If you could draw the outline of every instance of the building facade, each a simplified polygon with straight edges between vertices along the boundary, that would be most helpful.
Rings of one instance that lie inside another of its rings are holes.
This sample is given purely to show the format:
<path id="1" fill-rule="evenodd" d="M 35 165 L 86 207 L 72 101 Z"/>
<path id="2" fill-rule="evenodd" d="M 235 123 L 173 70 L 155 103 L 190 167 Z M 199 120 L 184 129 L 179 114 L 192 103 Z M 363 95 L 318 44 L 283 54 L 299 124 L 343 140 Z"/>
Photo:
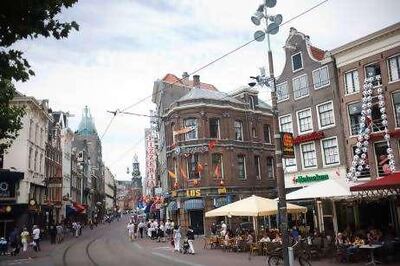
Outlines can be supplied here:
<path id="1" fill-rule="evenodd" d="M 191 225 L 200 234 L 209 228 L 214 219 L 204 219 L 205 212 L 228 203 L 254 194 L 270 198 L 276 196 L 275 189 L 276 185 L 274 163 L 274 152 L 271 107 L 259 100 L 257 90 L 245 87 L 229 95 L 212 89 L 202 89 L 195 86 L 185 95 L 170 105 L 163 117 L 164 124 L 167 165 L 164 169 L 167 171 L 170 198 L 167 210 L 169 217 L 182 225 Z"/>
<path id="2" fill-rule="evenodd" d="M 25 106 L 25 114 L 22 119 L 22 128 L 19 132 L 19 136 L 15 139 L 11 147 L 4 153 L 3 160 L 3 168 L 8 170 L 24 173 L 18 179 L 10 181 L 9 188 L 13 187 L 16 189 L 15 200 L 11 207 L 13 211 L 10 220 L 18 226 L 28 225 L 29 226 L 35 223 L 44 225 L 45 221 L 45 213 L 41 207 L 45 205 L 46 193 L 46 187 L 45 160 L 48 125 L 52 118 L 49 114 L 48 100 L 38 100 L 33 97 L 23 95 L 17 92 L 10 104 L 20 106 Z M 7 172 L 7 176 L 11 176 L 11 173 Z"/>
<path id="3" fill-rule="evenodd" d="M 106 167 L 105 170 L 104 174 L 105 184 L 105 196 L 106 194 L 105 200 L 105 204 L 106 212 L 113 212 L 116 202 L 116 183 L 115 178 L 110 169 Z"/>

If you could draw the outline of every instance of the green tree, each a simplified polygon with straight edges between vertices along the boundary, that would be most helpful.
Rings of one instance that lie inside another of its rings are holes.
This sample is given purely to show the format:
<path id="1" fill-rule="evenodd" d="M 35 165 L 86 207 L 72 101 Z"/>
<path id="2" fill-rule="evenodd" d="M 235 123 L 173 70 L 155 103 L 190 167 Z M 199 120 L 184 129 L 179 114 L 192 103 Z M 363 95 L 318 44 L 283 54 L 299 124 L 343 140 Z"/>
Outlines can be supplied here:
<path id="1" fill-rule="evenodd" d="M 10 102 L 16 94 L 15 88 L 13 82 L 19 81 L 26 82 L 34 73 L 31 67 L 21 51 L 12 48 L 13 44 L 20 40 L 27 39 L 34 39 L 41 36 L 46 37 L 53 37 L 57 39 L 67 38 L 72 29 L 79 30 L 79 26 L 75 21 L 69 22 L 64 22 L 60 21 L 59 15 L 63 9 L 72 7 L 78 0 L 1 0 L 0 3 L 0 154 L 11 145 L 13 140 L 18 136 L 18 132 L 22 127 L 22 118 L 24 114 L 24 107 L 11 106 Z"/>

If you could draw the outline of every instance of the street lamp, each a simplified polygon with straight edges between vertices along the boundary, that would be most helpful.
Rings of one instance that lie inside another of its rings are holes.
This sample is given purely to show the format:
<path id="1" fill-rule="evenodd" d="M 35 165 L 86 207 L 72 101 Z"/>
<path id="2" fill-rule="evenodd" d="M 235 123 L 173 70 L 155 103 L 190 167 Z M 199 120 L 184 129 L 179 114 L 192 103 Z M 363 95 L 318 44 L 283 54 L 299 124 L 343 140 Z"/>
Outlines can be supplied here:
<path id="1" fill-rule="evenodd" d="M 278 203 L 278 208 L 280 227 L 282 234 L 283 262 L 285 266 L 289 266 L 289 255 L 288 250 L 289 240 L 287 220 L 287 209 L 285 188 L 284 175 L 282 161 L 281 138 L 279 131 L 277 100 L 275 79 L 274 75 L 273 60 L 270 42 L 270 35 L 278 34 L 279 26 L 283 20 L 282 15 L 268 15 L 267 9 L 276 6 L 276 0 L 265 0 L 264 4 L 260 5 L 255 13 L 251 18 L 252 22 L 256 25 L 259 26 L 264 19 L 266 28 L 263 30 L 259 30 L 254 33 L 254 40 L 262 42 L 267 34 L 268 55 L 269 77 L 266 74 L 264 69 L 261 69 L 261 74 L 256 77 L 252 77 L 261 86 L 265 86 L 271 88 L 272 107 L 274 136 L 275 150 L 276 173 L 277 177 L 277 184 L 279 200 Z"/>

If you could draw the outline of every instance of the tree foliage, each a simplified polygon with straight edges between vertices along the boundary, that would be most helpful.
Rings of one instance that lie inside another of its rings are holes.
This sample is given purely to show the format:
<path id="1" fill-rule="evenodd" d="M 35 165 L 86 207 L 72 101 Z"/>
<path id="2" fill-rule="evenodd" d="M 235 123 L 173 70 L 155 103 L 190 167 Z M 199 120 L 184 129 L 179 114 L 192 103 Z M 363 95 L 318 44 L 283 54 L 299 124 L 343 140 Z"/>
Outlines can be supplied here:
<path id="1" fill-rule="evenodd" d="M 0 3 L 0 152 L 11 145 L 13 140 L 18 136 L 18 132 L 22 127 L 22 117 L 24 114 L 24 108 L 10 105 L 10 102 L 16 94 L 15 88 L 12 82 L 19 81 L 26 82 L 34 73 L 28 61 L 24 57 L 22 52 L 11 47 L 18 41 L 25 39 L 34 39 L 41 36 L 46 37 L 53 37 L 57 39 L 67 38 L 72 30 L 79 30 L 79 26 L 75 21 L 69 22 L 60 21 L 59 16 L 63 9 L 72 7 L 78 0 L 2 0 Z"/>

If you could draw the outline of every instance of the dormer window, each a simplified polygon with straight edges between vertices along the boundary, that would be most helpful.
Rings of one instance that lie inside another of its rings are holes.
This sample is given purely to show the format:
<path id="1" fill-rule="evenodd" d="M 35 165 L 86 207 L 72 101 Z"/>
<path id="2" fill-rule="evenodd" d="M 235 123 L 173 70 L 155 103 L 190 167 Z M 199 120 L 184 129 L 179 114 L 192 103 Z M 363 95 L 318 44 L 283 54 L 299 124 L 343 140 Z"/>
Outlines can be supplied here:
<path id="1" fill-rule="evenodd" d="M 303 67 L 302 55 L 300 51 L 299 53 L 292 55 L 291 59 L 292 63 L 292 68 L 293 72 L 295 72 L 304 68 Z"/>

